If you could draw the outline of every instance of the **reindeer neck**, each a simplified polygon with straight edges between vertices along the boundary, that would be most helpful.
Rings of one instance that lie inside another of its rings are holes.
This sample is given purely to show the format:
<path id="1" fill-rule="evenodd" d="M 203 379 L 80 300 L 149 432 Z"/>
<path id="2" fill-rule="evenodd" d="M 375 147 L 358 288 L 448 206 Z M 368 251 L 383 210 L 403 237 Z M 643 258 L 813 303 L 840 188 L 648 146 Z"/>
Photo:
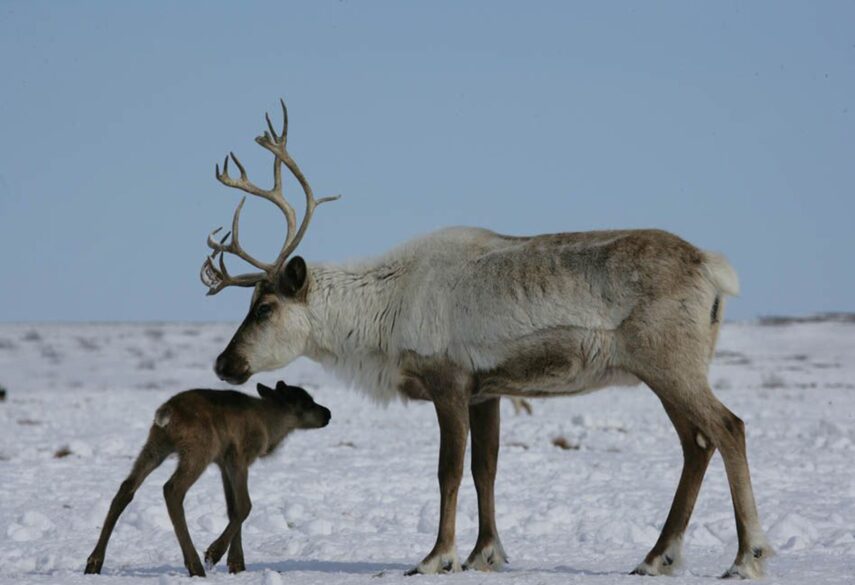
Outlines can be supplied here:
<path id="1" fill-rule="evenodd" d="M 326 358 L 343 359 L 346 355 L 388 354 L 401 308 L 401 295 L 397 294 L 405 272 L 403 266 L 392 261 L 385 261 L 354 266 L 315 265 L 310 268 L 312 279 L 308 299 L 312 324 L 312 339 L 308 357 L 322 361 Z"/>

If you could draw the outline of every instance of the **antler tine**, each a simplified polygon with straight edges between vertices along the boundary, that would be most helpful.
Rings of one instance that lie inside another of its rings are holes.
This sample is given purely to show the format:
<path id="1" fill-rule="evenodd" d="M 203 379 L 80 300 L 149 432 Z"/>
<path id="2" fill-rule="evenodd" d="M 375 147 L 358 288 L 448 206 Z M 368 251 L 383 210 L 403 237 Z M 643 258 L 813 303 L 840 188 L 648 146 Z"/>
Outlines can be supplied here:
<path id="1" fill-rule="evenodd" d="M 219 227 L 210 233 L 207 240 L 207 244 L 213 251 L 203 265 L 200 275 L 202 282 L 209 287 L 208 295 L 214 295 L 227 286 L 252 286 L 267 276 L 273 270 L 274 266 L 258 261 L 243 250 L 239 242 L 239 228 L 240 214 L 247 197 L 243 197 L 233 214 L 232 230 L 218 240 L 214 238 L 223 228 Z M 264 271 L 260 273 L 248 273 L 233 277 L 229 274 L 224 261 L 225 252 L 233 254 L 254 266 Z M 219 256 L 219 268 L 215 267 L 213 261 Z"/>
<path id="2" fill-rule="evenodd" d="M 234 153 L 230 152 L 224 161 L 223 172 L 219 173 L 219 165 L 215 166 L 216 177 L 221 183 L 229 187 L 241 190 L 269 201 L 278 207 L 286 217 L 287 227 L 286 240 L 291 240 L 296 227 L 296 214 L 294 210 L 282 195 L 281 171 L 277 160 L 274 166 L 274 185 L 272 189 L 266 190 L 257 186 L 249 180 L 245 168 Z M 228 162 L 229 158 L 235 163 L 240 173 L 240 178 L 235 179 L 228 174 Z"/>
<path id="3" fill-rule="evenodd" d="M 228 233 L 218 241 L 214 238 L 223 228 L 220 226 L 212 231 L 208 236 L 207 241 L 207 246 L 216 252 L 221 251 L 223 244 L 230 234 L 230 232 Z"/>
<path id="4" fill-rule="evenodd" d="M 253 266 L 269 273 L 275 266 L 258 260 L 246 252 L 241 246 L 239 240 L 239 225 L 241 212 L 247 197 L 243 197 L 236 209 L 233 216 L 231 231 L 229 232 L 218 242 L 213 238 L 223 227 L 219 227 L 209 235 L 207 243 L 210 248 L 216 252 L 227 252 L 235 255 Z M 231 239 L 228 244 L 225 243 L 231 234 Z"/>
<path id="5" fill-rule="evenodd" d="M 283 149 L 282 153 L 274 151 L 278 159 L 288 168 L 298 181 L 303 189 L 306 199 L 306 206 L 304 216 L 295 236 L 290 242 L 286 242 L 281 251 L 274 264 L 281 265 L 294 250 L 302 239 L 307 229 L 316 208 L 322 204 L 340 199 L 341 195 L 330 196 L 319 199 L 314 198 L 311 186 L 294 159 Z"/>
<path id="6" fill-rule="evenodd" d="M 306 210 L 300 226 L 293 238 L 287 238 L 274 264 L 279 268 L 301 241 L 310 222 L 315 209 L 318 205 L 339 199 L 340 195 L 315 199 L 310 184 L 295 161 L 286 150 L 288 122 L 287 108 L 283 99 L 280 99 L 283 115 L 283 124 L 281 136 L 277 136 L 272 127 L 269 116 L 266 115 L 269 131 L 256 138 L 256 142 L 274 154 L 278 163 L 284 164 L 295 177 L 300 184 L 306 197 Z"/>
<path id="7" fill-rule="evenodd" d="M 280 104 L 282 109 L 283 119 L 282 133 L 281 134 L 283 145 L 287 142 L 288 122 L 288 113 L 286 105 L 284 99 L 280 97 Z"/>
<path id="8" fill-rule="evenodd" d="M 224 251 L 215 251 L 212 255 L 208 256 L 203 264 L 200 274 L 200 278 L 205 286 L 209 287 L 207 295 L 212 296 L 229 286 L 234 286 L 249 287 L 254 286 L 268 275 L 266 272 L 260 273 L 249 273 L 240 275 L 233 277 L 229 274 L 224 261 Z M 219 256 L 218 262 L 219 267 L 214 266 L 214 260 Z"/>
<path id="9" fill-rule="evenodd" d="M 296 235 L 291 242 L 283 246 L 277 259 L 274 263 L 277 266 L 281 266 L 284 262 L 296 248 L 302 239 L 307 229 L 315 210 L 319 205 L 340 199 L 342 195 L 329 196 L 316 200 L 311 196 L 310 189 L 306 193 L 307 204 L 303 219 Z M 296 175 L 295 169 L 299 172 L 295 162 L 293 170 L 289 165 L 289 169 Z"/>
<path id="10" fill-rule="evenodd" d="M 267 272 L 261 273 L 247 273 L 232 277 L 228 272 L 224 260 L 225 256 L 223 252 L 219 252 L 219 271 L 223 278 L 226 282 L 225 286 L 235 285 L 240 286 L 253 286 L 267 276 Z"/>

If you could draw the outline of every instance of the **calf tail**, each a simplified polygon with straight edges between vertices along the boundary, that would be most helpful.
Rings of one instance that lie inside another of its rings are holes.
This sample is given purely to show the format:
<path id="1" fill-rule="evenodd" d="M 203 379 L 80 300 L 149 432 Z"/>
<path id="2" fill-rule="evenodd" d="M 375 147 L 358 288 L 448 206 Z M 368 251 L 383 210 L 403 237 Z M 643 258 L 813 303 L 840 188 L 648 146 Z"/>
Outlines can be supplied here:
<path id="1" fill-rule="evenodd" d="M 172 413 L 172 408 L 167 404 L 165 404 L 160 407 L 157 410 L 154 417 L 154 422 L 157 426 L 162 428 L 166 426 L 171 419 Z"/>

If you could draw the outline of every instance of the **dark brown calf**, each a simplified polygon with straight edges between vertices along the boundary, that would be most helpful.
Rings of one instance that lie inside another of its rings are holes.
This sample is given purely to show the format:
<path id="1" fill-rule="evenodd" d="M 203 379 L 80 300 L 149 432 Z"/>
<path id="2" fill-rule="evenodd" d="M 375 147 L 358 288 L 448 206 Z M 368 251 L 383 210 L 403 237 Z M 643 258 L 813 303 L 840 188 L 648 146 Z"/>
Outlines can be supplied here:
<path id="1" fill-rule="evenodd" d="M 163 489 L 169 515 L 182 550 L 185 565 L 191 576 L 205 576 L 205 571 L 190 537 L 184 516 L 183 501 L 186 493 L 212 461 L 220 467 L 227 505 L 229 522 L 222 534 L 209 546 L 205 554 L 205 561 L 209 568 L 216 564 L 228 548 L 228 566 L 231 574 L 245 570 L 241 539 L 241 525 L 250 513 L 251 504 L 247 486 L 248 467 L 259 457 L 269 455 L 292 430 L 325 427 L 330 419 L 330 410 L 316 403 L 305 390 L 279 381 L 275 389 L 258 384 L 259 399 L 235 391 L 191 390 L 177 394 L 157 409 L 147 441 L 134 464 L 131 472 L 113 499 L 97 544 L 87 561 L 85 573 L 100 573 L 109 539 L 118 518 L 146 477 L 172 453 L 177 453 L 179 461 L 176 470 Z"/>

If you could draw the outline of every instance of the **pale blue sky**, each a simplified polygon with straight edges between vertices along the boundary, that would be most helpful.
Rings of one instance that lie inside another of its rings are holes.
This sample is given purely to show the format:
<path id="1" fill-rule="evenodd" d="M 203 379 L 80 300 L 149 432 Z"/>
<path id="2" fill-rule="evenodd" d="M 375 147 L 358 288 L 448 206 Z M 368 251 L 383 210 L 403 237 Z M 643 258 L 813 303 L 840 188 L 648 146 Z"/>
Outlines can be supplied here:
<path id="1" fill-rule="evenodd" d="M 412 236 L 446 225 L 479 225 L 512 234 L 653 226 L 670 230 L 700 246 L 726 253 L 741 275 L 743 295 L 729 304 L 728 318 L 745 319 L 761 314 L 855 309 L 855 3 L 849 2 L 272 2 L 23 2 L 2 0 L 0 12 L 0 321 L 59 320 L 235 320 L 244 316 L 250 292 L 232 288 L 208 299 L 198 277 L 208 231 L 229 221 L 240 195 L 216 183 L 212 167 L 231 149 L 241 157 L 258 184 L 270 181 L 270 155 L 252 142 L 283 95 L 292 114 L 289 146 L 319 195 L 342 193 L 343 200 L 320 208 L 299 251 L 309 260 L 342 260 L 377 254 Z M 243 240 L 255 255 L 270 260 L 279 248 L 284 226 L 271 204 L 251 200 L 244 211 Z M 301 203 L 299 190 L 291 184 L 290 196 Z"/>

